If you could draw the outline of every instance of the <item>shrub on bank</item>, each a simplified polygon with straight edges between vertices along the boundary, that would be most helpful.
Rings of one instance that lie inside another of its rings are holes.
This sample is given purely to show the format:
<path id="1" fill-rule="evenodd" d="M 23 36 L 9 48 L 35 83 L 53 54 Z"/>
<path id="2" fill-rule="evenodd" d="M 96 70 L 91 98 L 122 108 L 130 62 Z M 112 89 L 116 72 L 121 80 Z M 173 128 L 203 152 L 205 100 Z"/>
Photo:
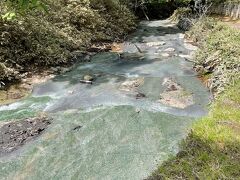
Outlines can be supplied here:
<path id="1" fill-rule="evenodd" d="M 211 19 L 204 19 L 201 21 L 196 23 L 188 34 L 188 36 L 196 42 L 197 42 L 200 47 L 196 54 L 196 62 L 195 66 L 196 70 L 203 75 L 211 74 L 209 81 L 209 87 L 213 92 L 218 93 L 222 92 L 227 86 L 235 83 L 237 77 L 239 80 L 240 74 L 240 31 L 226 25 L 220 22 L 216 22 L 215 20 Z"/>
<path id="2" fill-rule="evenodd" d="M 8 20 L 0 18 L 0 62 L 7 68 L 13 69 L 17 72 L 25 72 L 30 71 L 35 68 L 59 65 L 70 62 L 73 57 L 78 52 L 84 51 L 88 47 L 94 42 L 105 41 L 113 41 L 117 40 L 135 28 L 135 17 L 126 7 L 112 0 L 74 0 L 46 0 L 47 12 L 42 12 L 34 10 L 28 11 L 24 13 L 17 11 L 16 19 Z M 5 2 L 0 1 L 0 15 L 5 14 L 12 11 L 12 8 Z M 4 81 L 8 80 L 8 74 L 1 71 L 0 81 Z"/>
<path id="3" fill-rule="evenodd" d="M 171 20 L 177 23 L 177 25 L 179 29 L 187 31 L 188 30 L 192 27 L 194 19 L 193 17 L 192 10 L 189 8 L 184 7 L 176 9 L 170 18 L 170 20 Z"/>

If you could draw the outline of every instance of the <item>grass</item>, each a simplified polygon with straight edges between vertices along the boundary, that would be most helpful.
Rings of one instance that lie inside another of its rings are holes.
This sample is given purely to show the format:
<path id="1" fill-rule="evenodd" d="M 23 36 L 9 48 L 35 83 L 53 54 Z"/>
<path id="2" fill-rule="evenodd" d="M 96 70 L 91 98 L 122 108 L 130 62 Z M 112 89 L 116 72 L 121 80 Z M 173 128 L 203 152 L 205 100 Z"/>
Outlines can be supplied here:
<path id="1" fill-rule="evenodd" d="M 176 157 L 171 158 L 159 167 L 159 169 L 148 179 L 226 179 L 240 179 L 240 104 L 240 80 L 234 85 L 226 90 L 212 106 L 211 111 L 208 116 L 203 118 L 194 125 L 188 137 L 182 144 L 181 150 Z"/>
<path id="2" fill-rule="evenodd" d="M 240 31 L 230 27 L 213 19 L 205 19 L 196 23 L 187 34 L 191 38 L 196 41 L 200 48 L 196 54 L 196 67 L 204 69 L 202 73 L 199 74 L 204 82 L 210 81 L 218 93 L 217 99 L 211 104 L 209 115 L 204 117 L 194 124 L 187 138 L 182 142 L 180 151 L 176 156 L 172 157 L 161 165 L 148 179 L 196 179 L 208 180 L 209 179 L 240 179 L 240 77 L 239 75 L 240 63 L 239 59 L 240 55 Z"/>
<path id="3" fill-rule="evenodd" d="M 216 21 L 215 19 L 205 18 L 195 24 L 187 34 L 190 38 L 194 40 L 200 47 L 196 54 L 196 62 L 195 66 L 197 71 L 201 74 L 211 74 L 209 81 L 209 87 L 213 92 L 217 93 L 221 93 L 225 88 L 233 83 L 236 78 L 240 76 L 240 40 L 240 31 L 222 22 Z"/>

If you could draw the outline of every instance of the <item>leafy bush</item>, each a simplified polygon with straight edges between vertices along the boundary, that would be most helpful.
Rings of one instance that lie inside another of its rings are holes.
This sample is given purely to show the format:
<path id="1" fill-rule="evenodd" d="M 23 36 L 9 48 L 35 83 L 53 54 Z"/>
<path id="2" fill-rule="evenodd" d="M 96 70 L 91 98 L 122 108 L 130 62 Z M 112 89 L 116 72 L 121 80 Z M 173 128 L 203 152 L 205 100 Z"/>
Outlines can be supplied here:
<path id="1" fill-rule="evenodd" d="M 91 43 L 98 41 L 112 41 L 117 40 L 135 28 L 135 17 L 126 7 L 113 0 L 102 0 L 98 1 L 94 0 L 47 0 L 43 3 L 48 7 L 48 11 L 46 12 L 35 10 L 28 10 L 24 13 L 3 1 L 0 2 L 0 14 L 4 15 L 9 12 L 13 12 L 16 13 L 16 18 L 9 21 L 5 18 L 0 18 L 0 62 L 7 68 L 15 69 L 16 72 L 22 72 L 31 71 L 31 69 L 47 66 L 55 66 L 70 62 L 77 52 L 83 51 L 91 45 Z M 0 77 L 0 81 L 4 81 L 8 75 L 6 74 Z"/>
<path id="2" fill-rule="evenodd" d="M 197 23 L 188 34 L 190 38 L 191 37 L 200 45 L 200 49 L 196 54 L 196 69 L 203 74 L 207 74 L 211 73 L 211 77 L 209 81 L 209 86 L 214 92 L 219 93 L 223 91 L 226 86 L 235 83 L 236 79 L 240 79 L 240 31 L 226 25 L 222 23 L 214 21 L 213 19 L 205 19 Z"/>

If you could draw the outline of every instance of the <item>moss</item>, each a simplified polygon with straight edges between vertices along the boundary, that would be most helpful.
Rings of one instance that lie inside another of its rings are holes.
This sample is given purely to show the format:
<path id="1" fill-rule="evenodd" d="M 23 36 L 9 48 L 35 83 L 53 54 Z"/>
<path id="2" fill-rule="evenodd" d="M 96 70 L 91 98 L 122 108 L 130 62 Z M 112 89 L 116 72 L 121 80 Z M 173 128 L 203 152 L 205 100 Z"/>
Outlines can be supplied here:
<path id="1" fill-rule="evenodd" d="M 240 99 L 239 95 L 240 91 L 240 81 L 239 81 L 230 88 L 212 105 L 212 109 L 209 115 L 198 122 L 194 125 L 187 139 L 182 144 L 181 150 L 176 157 L 171 158 L 160 166 L 149 179 L 238 179 L 240 176 L 240 113 L 239 109 L 240 107 Z"/>

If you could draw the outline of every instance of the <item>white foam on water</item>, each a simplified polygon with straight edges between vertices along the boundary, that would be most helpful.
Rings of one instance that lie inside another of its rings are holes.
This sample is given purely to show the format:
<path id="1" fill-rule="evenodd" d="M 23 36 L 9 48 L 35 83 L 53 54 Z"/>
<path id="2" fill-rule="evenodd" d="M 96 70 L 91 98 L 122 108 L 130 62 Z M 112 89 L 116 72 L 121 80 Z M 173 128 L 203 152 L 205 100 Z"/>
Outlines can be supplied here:
<path id="1" fill-rule="evenodd" d="M 23 102 L 15 102 L 17 103 L 13 103 L 8 105 L 4 105 L 0 106 L 0 111 L 14 110 L 18 109 L 22 104 L 23 106 Z"/>

